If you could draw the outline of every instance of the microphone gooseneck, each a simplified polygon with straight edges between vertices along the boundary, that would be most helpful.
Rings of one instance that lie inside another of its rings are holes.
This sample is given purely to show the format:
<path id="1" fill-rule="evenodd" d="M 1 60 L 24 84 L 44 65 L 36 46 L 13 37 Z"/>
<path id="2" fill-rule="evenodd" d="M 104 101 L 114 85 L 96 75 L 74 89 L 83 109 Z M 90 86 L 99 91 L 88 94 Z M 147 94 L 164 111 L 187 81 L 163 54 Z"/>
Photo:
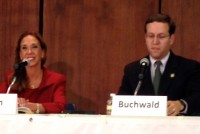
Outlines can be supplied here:
<path id="1" fill-rule="evenodd" d="M 6 93 L 9 94 L 10 91 L 15 82 L 16 82 L 17 78 L 17 74 L 20 68 L 23 67 L 27 66 L 30 62 L 29 59 L 24 59 L 23 61 L 15 64 L 14 67 L 15 70 L 12 81 L 8 88 Z"/>
<path id="2" fill-rule="evenodd" d="M 6 94 L 9 94 L 11 88 L 15 82 L 16 80 L 16 76 L 14 76 L 12 81 L 7 90 Z"/>

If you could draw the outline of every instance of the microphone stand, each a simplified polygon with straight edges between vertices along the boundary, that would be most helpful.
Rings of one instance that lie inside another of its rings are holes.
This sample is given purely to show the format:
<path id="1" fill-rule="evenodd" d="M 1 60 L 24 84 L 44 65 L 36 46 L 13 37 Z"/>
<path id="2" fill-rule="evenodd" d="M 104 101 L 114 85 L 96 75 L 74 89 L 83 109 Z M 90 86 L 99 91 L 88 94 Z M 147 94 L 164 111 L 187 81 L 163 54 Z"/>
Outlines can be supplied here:
<path id="1" fill-rule="evenodd" d="M 145 74 L 141 73 L 138 75 L 139 81 L 135 90 L 134 95 L 135 97 L 137 95 L 142 83 L 143 77 L 144 79 L 144 75 Z"/>
<path id="2" fill-rule="evenodd" d="M 9 94 L 11 88 L 15 82 L 16 80 L 16 76 L 14 76 L 12 81 L 7 90 L 7 94 Z"/>
<path id="3" fill-rule="evenodd" d="M 134 95 L 135 97 L 137 95 L 142 83 L 142 79 L 141 81 L 140 79 L 135 90 Z"/>
<path id="4" fill-rule="evenodd" d="M 16 81 L 18 72 L 20 70 L 16 69 L 15 68 L 15 73 L 14 73 L 12 82 L 11 83 L 8 88 L 6 93 L 9 94 L 10 91 L 12 86 L 13 86 Z"/>

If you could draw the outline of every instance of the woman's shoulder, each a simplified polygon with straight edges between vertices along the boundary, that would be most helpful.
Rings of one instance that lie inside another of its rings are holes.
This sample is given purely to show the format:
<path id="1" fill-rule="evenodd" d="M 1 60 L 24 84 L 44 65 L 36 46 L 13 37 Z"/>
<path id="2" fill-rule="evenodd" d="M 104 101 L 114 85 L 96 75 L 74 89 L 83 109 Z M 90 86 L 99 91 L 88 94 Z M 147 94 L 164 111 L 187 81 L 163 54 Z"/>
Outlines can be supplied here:
<path id="1" fill-rule="evenodd" d="M 66 79 L 66 76 L 63 74 L 47 68 L 44 68 L 44 77 L 46 77 L 51 78 L 55 80 L 55 79 L 64 80 Z"/>
<path id="2" fill-rule="evenodd" d="M 10 71 L 6 71 L 4 75 L 6 79 L 11 79 L 13 77 L 14 73 L 14 71 L 12 70 L 8 70 Z"/>

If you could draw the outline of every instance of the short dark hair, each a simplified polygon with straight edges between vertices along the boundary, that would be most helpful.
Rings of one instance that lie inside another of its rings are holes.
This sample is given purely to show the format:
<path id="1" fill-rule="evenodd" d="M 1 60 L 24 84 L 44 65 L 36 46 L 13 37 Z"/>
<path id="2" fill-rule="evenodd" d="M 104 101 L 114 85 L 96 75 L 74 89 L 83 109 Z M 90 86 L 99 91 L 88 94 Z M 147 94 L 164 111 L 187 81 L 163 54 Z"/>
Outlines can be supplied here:
<path id="1" fill-rule="evenodd" d="M 147 24 L 154 22 L 158 22 L 167 23 L 169 27 L 169 34 L 171 35 L 175 33 L 176 27 L 175 23 L 174 22 L 170 16 L 169 15 L 158 13 L 160 14 L 154 14 L 148 17 L 145 23 L 145 25 L 144 30 L 146 34 L 147 30 L 146 28 Z"/>

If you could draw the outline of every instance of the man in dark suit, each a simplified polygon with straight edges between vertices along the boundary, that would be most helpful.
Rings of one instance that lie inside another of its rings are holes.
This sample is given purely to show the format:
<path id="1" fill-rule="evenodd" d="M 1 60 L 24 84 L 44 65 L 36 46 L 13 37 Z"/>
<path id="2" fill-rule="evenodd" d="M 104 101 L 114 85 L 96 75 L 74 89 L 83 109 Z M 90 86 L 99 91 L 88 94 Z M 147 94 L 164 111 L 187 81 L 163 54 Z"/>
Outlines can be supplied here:
<path id="1" fill-rule="evenodd" d="M 156 14 L 151 16 L 146 20 L 145 27 L 145 38 L 147 49 L 150 55 L 146 56 L 149 62 L 149 66 L 147 66 L 144 76 L 141 80 L 142 84 L 137 94 L 140 95 L 162 95 L 168 97 L 167 108 L 167 114 L 170 116 L 183 114 L 186 115 L 198 115 L 200 112 L 200 66 L 199 62 L 181 57 L 176 55 L 172 52 L 171 48 L 174 43 L 175 35 L 174 35 L 176 27 L 172 19 L 168 15 L 162 14 Z M 141 69 L 141 64 L 139 59 L 125 66 L 123 79 L 118 94 L 121 95 L 133 95 L 140 79 L 138 77 L 140 73 Z M 157 83 L 158 89 L 156 88 L 156 84 L 154 85 L 155 78 L 157 74 L 155 71 L 158 65 L 156 61 L 159 61 L 159 71 L 161 74 L 160 78 Z"/>

